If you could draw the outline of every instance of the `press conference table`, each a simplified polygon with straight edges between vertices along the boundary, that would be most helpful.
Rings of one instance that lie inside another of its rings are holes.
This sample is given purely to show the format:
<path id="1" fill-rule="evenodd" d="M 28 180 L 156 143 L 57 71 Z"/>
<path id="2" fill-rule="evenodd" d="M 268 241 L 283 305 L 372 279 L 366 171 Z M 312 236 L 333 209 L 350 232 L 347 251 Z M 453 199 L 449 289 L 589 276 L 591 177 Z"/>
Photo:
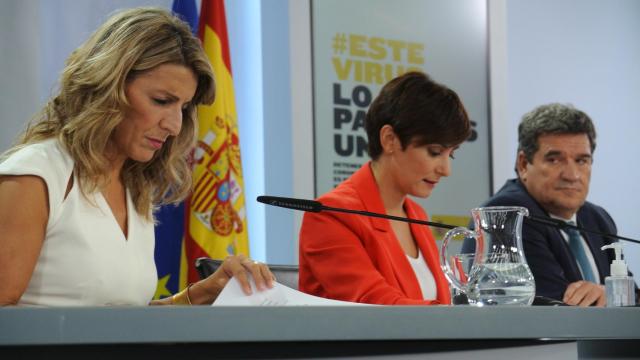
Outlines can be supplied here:
<path id="1" fill-rule="evenodd" d="M 58 355 L 98 358 L 151 358 L 191 359 L 224 357 L 281 358 L 374 356 L 381 354 L 383 358 L 414 357 L 447 358 L 462 351 L 512 350 L 516 359 L 522 348 L 551 352 L 576 348 L 580 358 L 609 358 L 633 355 L 640 357 L 640 308 L 510 307 L 433 306 L 429 307 L 382 306 L 346 307 L 212 307 L 204 306 L 182 307 L 160 307 L 50 308 L 0 308 L 0 358 L 6 359 L 8 355 Z"/>

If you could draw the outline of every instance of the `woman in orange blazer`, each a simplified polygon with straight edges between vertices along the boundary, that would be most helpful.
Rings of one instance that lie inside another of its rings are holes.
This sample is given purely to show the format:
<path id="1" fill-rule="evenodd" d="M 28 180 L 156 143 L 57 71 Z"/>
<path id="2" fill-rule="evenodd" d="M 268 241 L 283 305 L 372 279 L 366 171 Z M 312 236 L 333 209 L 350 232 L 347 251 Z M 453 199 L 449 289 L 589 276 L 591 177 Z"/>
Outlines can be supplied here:
<path id="1" fill-rule="evenodd" d="M 365 119 L 369 154 L 372 159 L 336 188 L 318 199 L 323 204 L 327 206 L 383 213 L 390 215 L 426 220 L 427 216 L 421 207 L 406 196 L 428 197 L 440 179 L 450 174 L 450 160 L 459 144 L 468 138 L 470 131 L 468 114 L 456 93 L 419 72 L 410 72 L 396 78 L 386 84 L 371 105 Z M 304 292 L 322 297 L 361 303 L 418 305 L 423 304 L 451 304 L 448 284 L 440 267 L 439 258 L 434 238 L 429 228 L 425 226 L 343 213 L 320 212 L 305 214 L 300 234 L 300 267 L 299 288 Z"/>

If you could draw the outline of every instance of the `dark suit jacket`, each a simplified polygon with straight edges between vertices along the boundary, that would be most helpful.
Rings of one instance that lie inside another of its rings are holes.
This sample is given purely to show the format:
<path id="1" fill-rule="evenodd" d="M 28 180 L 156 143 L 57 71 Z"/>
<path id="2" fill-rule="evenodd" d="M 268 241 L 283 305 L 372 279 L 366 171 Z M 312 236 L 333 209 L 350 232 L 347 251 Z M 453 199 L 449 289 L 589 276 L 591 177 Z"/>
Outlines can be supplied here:
<path id="1" fill-rule="evenodd" d="M 577 263 L 559 229 L 525 220 L 523 224 L 522 235 L 525 256 L 534 276 L 536 285 L 536 295 L 539 295 L 561 300 L 568 285 L 582 279 Z M 539 216 L 549 216 L 547 212 L 531 197 L 518 179 L 511 179 L 492 197 L 481 206 L 522 206 L 529 210 L 530 215 Z M 612 234 L 616 234 L 617 230 L 614 221 L 603 208 L 586 201 L 577 213 L 577 225 L 586 229 Z M 616 257 L 612 250 L 601 251 L 601 247 L 612 242 L 614 240 L 597 235 L 582 232 L 581 234 L 588 244 L 599 272 L 601 283 L 604 284 L 604 278 L 610 275 L 610 263 Z M 474 252 L 475 244 L 473 239 L 467 239 L 463 245 L 462 252 Z"/>
<path id="2" fill-rule="evenodd" d="M 437 247 L 429 227 L 416 224 L 410 224 L 411 231 L 436 282 L 437 298 L 432 300 L 424 300 L 416 275 L 392 229 L 388 219 L 324 211 L 317 213 L 309 212 L 305 213 L 300 233 L 299 248 L 299 290 L 313 295 L 340 300 L 373 304 L 406 305 L 451 304 L 448 283 L 440 266 Z M 348 179 L 331 191 L 318 199 L 323 205 L 341 208 L 386 213 L 370 164 L 366 163 Z M 409 218 L 427 220 L 427 215 L 419 205 L 407 197 L 404 206 Z"/>

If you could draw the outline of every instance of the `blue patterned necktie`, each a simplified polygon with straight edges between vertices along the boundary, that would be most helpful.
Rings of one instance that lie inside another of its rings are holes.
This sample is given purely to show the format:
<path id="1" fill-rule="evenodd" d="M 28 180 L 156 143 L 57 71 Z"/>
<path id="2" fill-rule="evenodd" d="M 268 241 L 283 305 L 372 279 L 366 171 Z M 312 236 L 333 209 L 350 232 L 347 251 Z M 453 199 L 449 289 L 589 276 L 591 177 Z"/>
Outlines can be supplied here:
<path id="1" fill-rule="evenodd" d="M 578 264 L 583 276 L 584 280 L 592 282 L 596 282 L 595 278 L 593 274 L 592 269 L 585 251 L 580 234 L 577 229 L 571 228 L 566 228 L 565 230 L 568 235 L 569 241 L 569 246 Z M 572 222 L 568 223 L 572 225 L 576 225 Z"/>

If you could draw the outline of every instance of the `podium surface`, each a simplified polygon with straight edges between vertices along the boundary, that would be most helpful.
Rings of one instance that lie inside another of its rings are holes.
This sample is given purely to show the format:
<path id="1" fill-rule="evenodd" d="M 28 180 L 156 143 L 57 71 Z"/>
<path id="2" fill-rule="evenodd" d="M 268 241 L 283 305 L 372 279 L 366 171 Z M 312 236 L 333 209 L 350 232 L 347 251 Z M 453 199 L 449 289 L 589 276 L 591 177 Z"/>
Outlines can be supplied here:
<path id="1" fill-rule="evenodd" d="M 370 306 L 336 307 L 303 306 L 293 307 L 266 307 L 151 306 L 147 307 L 0 308 L 0 353 L 45 351 L 50 352 L 79 353 L 108 349 L 110 356 L 139 357 L 142 351 L 161 345 L 166 358 L 186 358 L 187 352 L 192 359 L 196 355 L 239 357 L 347 357 L 352 356 L 441 354 L 453 351 L 571 343 L 577 346 L 580 357 L 607 357 L 640 355 L 640 308 L 514 307 L 428 306 Z"/>

